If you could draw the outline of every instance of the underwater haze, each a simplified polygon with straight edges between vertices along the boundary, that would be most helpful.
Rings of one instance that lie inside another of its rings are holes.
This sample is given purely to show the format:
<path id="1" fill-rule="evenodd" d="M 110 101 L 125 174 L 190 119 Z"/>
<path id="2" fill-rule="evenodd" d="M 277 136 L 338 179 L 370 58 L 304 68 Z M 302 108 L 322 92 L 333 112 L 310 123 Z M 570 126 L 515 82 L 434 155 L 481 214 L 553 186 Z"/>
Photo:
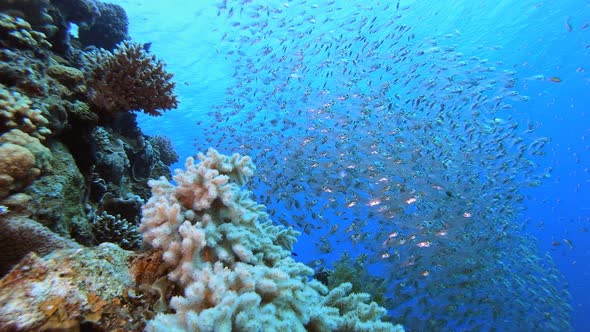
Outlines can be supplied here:
<path id="1" fill-rule="evenodd" d="M 389 314 L 409 331 L 431 330 L 452 331 L 590 331 L 590 238 L 590 144 L 590 1 L 491 0 L 295 1 L 230 0 L 222 1 L 124 1 L 116 1 L 128 12 L 131 37 L 138 42 L 152 42 L 151 51 L 166 62 L 177 83 L 179 107 L 157 118 L 139 114 L 138 121 L 145 133 L 169 136 L 182 159 L 212 146 L 227 155 L 236 152 L 251 156 L 257 168 L 252 188 L 257 201 L 265 205 L 273 220 L 303 232 L 294 250 L 297 259 L 319 270 L 345 260 L 367 269 L 380 280 Z"/>

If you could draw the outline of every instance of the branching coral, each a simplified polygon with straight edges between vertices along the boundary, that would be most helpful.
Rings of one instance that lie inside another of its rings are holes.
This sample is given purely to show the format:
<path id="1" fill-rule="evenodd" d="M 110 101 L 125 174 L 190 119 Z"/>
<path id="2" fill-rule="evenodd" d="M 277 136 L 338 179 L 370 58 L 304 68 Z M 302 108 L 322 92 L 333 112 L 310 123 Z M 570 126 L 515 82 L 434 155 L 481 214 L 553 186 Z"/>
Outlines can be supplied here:
<path id="1" fill-rule="evenodd" d="M 206 155 L 200 154 L 198 164 L 191 158 L 187 159 L 185 171 L 178 170 L 174 178 L 177 187 L 164 179 L 150 181 L 153 197 L 143 206 L 143 216 L 140 228 L 146 242 L 155 248 L 163 251 L 163 259 L 169 270 L 168 279 L 176 284 L 184 293 L 171 299 L 170 304 L 177 314 L 160 314 L 148 324 L 147 330 L 189 330 L 212 331 L 238 330 L 299 331 L 307 330 L 324 331 L 390 331 L 403 328 L 380 321 L 386 310 L 370 300 L 368 294 L 349 294 L 352 286 L 346 283 L 330 291 L 318 281 L 310 279 L 314 271 L 304 264 L 294 261 L 290 254 L 298 233 L 291 228 L 275 225 L 269 219 L 263 207 L 249 198 L 250 192 L 240 189 L 253 174 L 255 168 L 250 158 L 235 154 L 229 158 L 210 148 Z"/>
<path id="2" fill-rule="evenodd" d="M 137 231 L 137 227 L 127 220 L 119 215 L 114 216 L 104 211 L 100 214 L 96 215 L 92 222 L 92 226 L 96 241 L 97 243 L 108 242 L 115 243 L 125 250 L 138 249 L 141 244 L 141 236 Z"/>
<path id="3" fill-rule="evenodd" d="M 161 110 L 167 110 L 177 107 L 177 100 L 173 90 L 176 84 L 170 80 L 174 76 L 166 71 L 164 63 L 146 52 L 141 45 L 124 42 L 112 53 L 106 50 L 98 50 L 90 53 L 86 58 L 88 69 L 88 83 L 90 90 L 90 98 L 93 106 L 101 111 L 109 113 L 136 110 L 142 110 L 147 114 L 156 116 L 161 115 Z"/>

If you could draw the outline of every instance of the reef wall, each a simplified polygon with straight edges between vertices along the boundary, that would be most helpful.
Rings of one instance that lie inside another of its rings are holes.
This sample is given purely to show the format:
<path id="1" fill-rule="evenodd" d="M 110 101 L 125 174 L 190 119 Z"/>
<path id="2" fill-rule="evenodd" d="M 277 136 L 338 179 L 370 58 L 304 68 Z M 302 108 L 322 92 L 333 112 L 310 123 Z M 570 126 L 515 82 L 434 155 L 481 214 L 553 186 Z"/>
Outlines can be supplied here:
<path id="1" fill-rule="evenodd" d="M 177 171 L 172 186 L 168 166 L 178 160 L 170 139 L 142 134 L 135 121 L 134 110 L 157 116 L 178 105 L 171 74 L 146 46 L 129 41 L 126 12 L 119 6 L 92 0 L 0 0 L 0 277 L 0 331 L 51 330 L 91 330 L 118 331 L 157 330 L 197 330 L 210 331 L 235 329 L 400 331 L 404 329 L 382 320 L 387 311 L 364 293 L 351 293 L 352 285 L 346 282 L 330 289 L 313 278 L 313 270 L 291 258 L 291 248 L 299 232 L 273 223 L 260 205 L 249 198 L 250 193 L 242 189 L 255 170 L 249 157 L 222 155 L 212 149 L 198 156 L 200 163 L 188 158 L 185 171 Z M 78 36 L 71 35 L 71 26 L 78 26 Z"/>

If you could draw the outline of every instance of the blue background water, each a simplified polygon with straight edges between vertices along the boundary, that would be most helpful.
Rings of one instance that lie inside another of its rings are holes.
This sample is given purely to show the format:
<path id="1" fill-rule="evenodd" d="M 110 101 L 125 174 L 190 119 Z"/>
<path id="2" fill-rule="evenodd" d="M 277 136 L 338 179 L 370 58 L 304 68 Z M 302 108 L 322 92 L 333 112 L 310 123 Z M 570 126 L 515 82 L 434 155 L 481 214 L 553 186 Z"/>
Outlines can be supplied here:
<path id="1" fill-rule="evenodd" d="M 538 130 L 539 135 L 553 138 L 545 162 L 555 168 L 552 177 L 540 187 L 529 190 L 526 215 L 531 221 L 527 230 L 539 240 L 539 251 L 550 253 L 559 269 L 567 278 L 573 298 L 575 331 L 590 331 L 590 242 L 588 230 L 590 226 L 590 123 L 588 115 L 590 108 L 590 27 L 581 29 L 590 19 L 590 0 L 543 1 L 515 0 L 401 0 L 401 6 L 405 8 L 404 19 L 418 40 L 422 37 L 455 34 L 458 50 L 467 55 L 503 62 L 505 68 L 513 68 L 519 80 L 517 89 L 532 98 L 525 106 L 531 120 L 543 124 Z M 140 125 L 147 134 L 162 134 L 170 137 L 182 159 L 195 153 L 194 141 L 201 133 L 196 130 L 195 123 L 212 107 L 225 99 L 225 90 L 233 80 L 233 65 L 223 57 L 224 49 L 218 42 L 224 32 L 224 26 L 217 16 L 217 1 L 134 1 L 116 1 L 125 8 L 129 16 L 131 37 L 137 42 L 152 42 L 152 51 L 168 64 L 168 69 L 174 73 L 181 102 L 178 109 L 156 118 L 139 115 Z M 538 74 L 561 78 L 561 83 L 527 79 Z M 296 250 L 307 251 L 305 240 Z M 567 246 L 562 239 L 568 239 L 574 247 Z M 267 1 L 255 1 L 274 4 L 285 2 Z M 342 0 L 341 4 L 345 7 L 351 2 Z M 568 31 L 566 20 L 572 29 Z"/>

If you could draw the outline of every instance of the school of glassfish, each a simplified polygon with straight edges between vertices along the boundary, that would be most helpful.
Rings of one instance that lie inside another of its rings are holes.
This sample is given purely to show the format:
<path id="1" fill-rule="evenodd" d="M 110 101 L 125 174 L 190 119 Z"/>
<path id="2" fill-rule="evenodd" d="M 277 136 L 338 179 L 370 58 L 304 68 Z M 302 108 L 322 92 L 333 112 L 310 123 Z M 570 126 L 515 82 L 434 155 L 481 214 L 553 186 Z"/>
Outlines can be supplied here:
<path id="1" fill-rule="evenodd" d="M 254 0 L 224 1 L 217 4 L 220 27 L 217 54 L 233 64 L 233 79 L 223 100 L 199 124 L 198 151 L 209 145 L 255 157 L 258 170 L 254 185 L 257 200 L 265 204 L 274 221 L 296 228 L 311 238 L 317 249 L 317 258 L 299 254 L 317 267 L 327 264 L 327 258 L 344 248 L 385 272 L 389 291 L 389 309 L 394 318 L 410 330 L 435 330 L 460 328 L 467 330 L 514 330 L 570 330 L 571 308 L 565 282 L 548 257 L 538 256 L 535 241 L 522 231 L 525 222 L 518 215 L 523 209 L 521 188 L 539 186 L 552 172 L 537 165 L 551 139 L 536 135 L 537 123 L 523 116 L 529 96 L 519 93 L 517 72 L 503 68 L 503 62 L 463 54 L 457 45 L 462 35 L 457 31 L 444 35 L 417 39 L 403 13 L 412 9 L 399 3 L 352 1 L 344 6 L 334 1 L 291 1 L 280 4 Z M 540 74 L 527 79 L 559 83 L 561 79 Z M 487 50 L 497 47 L 481 45 Z"/>

